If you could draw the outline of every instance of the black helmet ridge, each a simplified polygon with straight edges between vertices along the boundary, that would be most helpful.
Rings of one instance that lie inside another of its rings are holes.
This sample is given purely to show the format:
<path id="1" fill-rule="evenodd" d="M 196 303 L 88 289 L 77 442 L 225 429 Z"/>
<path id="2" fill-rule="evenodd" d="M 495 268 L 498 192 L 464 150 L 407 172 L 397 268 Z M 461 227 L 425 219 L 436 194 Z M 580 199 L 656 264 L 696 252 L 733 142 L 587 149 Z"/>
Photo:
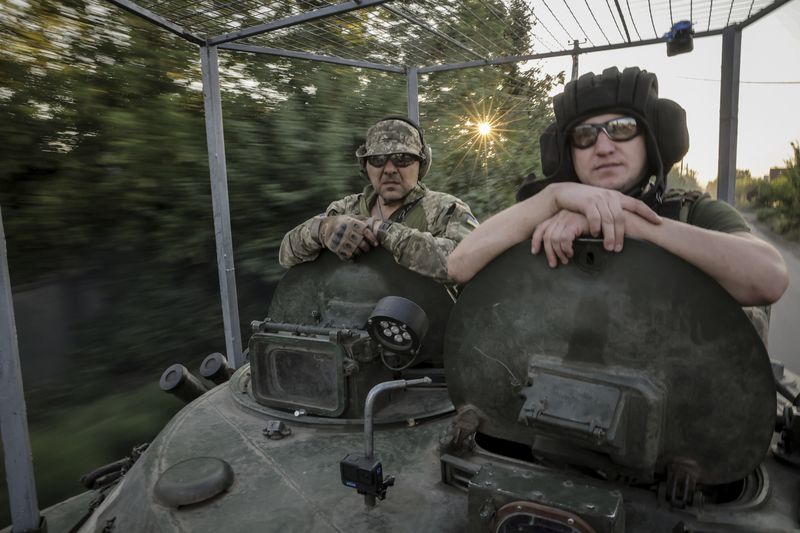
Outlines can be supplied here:
<path id="1" fill-rule="evenodd" d="M 551 182 L 562 181 L 578 181 L 572 161 L 568 133 L 575 125 L 592 116 L 609 113 L 617 113 L 633 116 L 643 127 L 647 149 L 647 172 L 640 182 L 631 190 L 622 192 L 642 199 L 651 205 L 659 201 L 666 187 L 666 175 L 671 167 L 685 155 L 689 146 L 689 138 L 684 109 L 674 101 L 658 97 L 658 83 L 656 75 L 635 67 L 626 68 L 621 73 L 617 67 L 609 67 L 600 74 L 588 73 L 566 84 L 563 93 L 556 95 L 553 102 L 556 119 L 540 137 L 542 169 L 547 179 L 542 181 L 536 192 Z M 652 186 L 647 187 L 653 177 Z"/>

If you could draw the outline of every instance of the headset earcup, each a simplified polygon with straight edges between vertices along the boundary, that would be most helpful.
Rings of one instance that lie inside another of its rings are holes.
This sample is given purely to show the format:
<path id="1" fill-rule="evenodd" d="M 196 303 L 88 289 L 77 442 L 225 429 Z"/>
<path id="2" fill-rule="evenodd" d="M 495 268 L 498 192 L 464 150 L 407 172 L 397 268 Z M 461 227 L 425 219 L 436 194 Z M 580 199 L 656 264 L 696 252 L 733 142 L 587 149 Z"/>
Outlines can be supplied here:
<path id="1" fill-rule="evenodd" d="M 368 175 L 366 169 L 366 156 L 365 158 L 366 150 L 366 145 L 362 143 L 358 148 L 355 153 L 359 166 L 360 174 L 368 179 Z"/>
<path id="2" fill-rule="evenodd" d="M 420 162 L 419 179 L 423 179 L 428 172 L 431 166 L 432 162 L 432 148 L 425 144 L 423 148 L 424 156 Z"/>

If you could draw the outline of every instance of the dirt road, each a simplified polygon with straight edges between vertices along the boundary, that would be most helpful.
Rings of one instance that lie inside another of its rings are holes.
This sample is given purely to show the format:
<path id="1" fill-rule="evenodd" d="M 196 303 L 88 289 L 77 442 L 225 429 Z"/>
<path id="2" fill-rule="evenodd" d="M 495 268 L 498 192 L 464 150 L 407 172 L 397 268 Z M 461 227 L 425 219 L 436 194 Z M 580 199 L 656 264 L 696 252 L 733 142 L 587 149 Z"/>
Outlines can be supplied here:
<path id="1" fill-rule="evenodd" d="M 756 221 L 754 215 L 749 213 L 744 213 L 752 229 L 754 234 L 772 243 L 781 253 L 786 261 L 790 278 L 790 284 L 786 292 L 778 302 L 772 306 L 769 337 L 769 351 L 772 358 L 782 361 L 787 367 L 796 373 L 800 373 L 800 243 L 788 241 L 779 235 L 774 234 L 767 226 Z"/>

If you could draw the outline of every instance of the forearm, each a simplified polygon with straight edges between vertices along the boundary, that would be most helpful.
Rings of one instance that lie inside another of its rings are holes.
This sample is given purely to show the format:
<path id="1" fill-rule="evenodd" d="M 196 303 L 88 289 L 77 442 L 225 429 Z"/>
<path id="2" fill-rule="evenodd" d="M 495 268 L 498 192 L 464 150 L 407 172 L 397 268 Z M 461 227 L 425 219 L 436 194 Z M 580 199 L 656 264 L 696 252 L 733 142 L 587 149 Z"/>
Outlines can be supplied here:
<path id="1" fill-rule="evenodd" d="M 393 255 L 397 263 L 413 271 L 443 283 L 449 281 L 447 269 L 447 259 L 458 243 L 453 239 L 443 236 L 435 236 L 430 233 L 417 230 L 398 223 L 393 223 L 380 244 Z"/>
<path id="2" fill-rule="evenodd" d="M 295 227 L 286 234 L 282 241 L 279 252 L 279 261 L 282 267 L 287 268 L 305 262 L 312 261 L 318 257 L 323 248 L 321 244 L 311 236 L 310 227 L 314 219 L 312 218 Z"/>
<path id="3" fill-rule="evenodd" d="M 551 186 L 540 193 L 495 215 L 483 223 L 460 242 L 448 259 L 447 268 L 450 279 L 458 283 L 465 283 L 495 258 L 513 246 L 531 237 L 536 226 L 557 212 L 557 208 L 553 199 Z"/>
<path id="4" fill-rule="evenodd" d="M 788 285 L 788 276 L 785 263 L 779 252 L 769 244 L 747 233 L 724 233 L 693 226 L 667 219 L 660 225 L 649 224 L 639 219 L 630 234 L 656 244 L 692 264 L 716 280 L 742 305 L 761 305 L 773 303 L 779 299 Z"/>

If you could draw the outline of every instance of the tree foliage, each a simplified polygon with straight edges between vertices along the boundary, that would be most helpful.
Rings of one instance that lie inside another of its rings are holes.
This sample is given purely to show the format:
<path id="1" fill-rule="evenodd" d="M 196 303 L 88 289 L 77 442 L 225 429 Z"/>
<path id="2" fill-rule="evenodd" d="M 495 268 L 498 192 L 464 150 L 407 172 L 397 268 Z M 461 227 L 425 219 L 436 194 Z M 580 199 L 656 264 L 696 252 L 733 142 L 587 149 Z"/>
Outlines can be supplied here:
<path id="1" fill-rule="evenodd" d="M 27 393 L 32 430 L 45 431 L 48 405 L 84 404 L 109 391 L 135 390 L 143 381 L 153 383 L 167 363 L 196 361 L 212 351 L 224 351 L 198 49 L 99 0 L 0 0 L 0 34 L 5 42 L 0 52 L 0 131 L 5 142 L 0 145 L 0 198 L 13 286 L 72 277 L 91 279 L 104 292 L 105 310 L 99 318 L 80 324 L 63 379 Z M 250 320 L 266 316 L 270 288 L 282 273 L 276 259 L 280 240 L 287 229 L 323 210 L 329 202 L 364 186 L 353 155 L 370 124 L 386 114 L 406 114 L 406 79 L 401 75 L 293 60 L 219 52 L 228 179 L 242 331 Z M 433 168 L 426 181 L 433 188 L 463 196 L 483 218 L 508 205 L 523 175 L 538 169 L 538 134 L 551 119 L 548 92 L 563 79 L 543 76 L 533 65 L 520 65 L 426 75 L 420 80 L 422 125 L 434 151 Z M 495 21 L 490 31 L 505 37 L 512 50 L 527 51 L 527 23 L 521 1 L 469 0 L 450 7 Z M 353 17 L 353 25 L 331 37 L 331 46 L 347 46 L 369 31 L 366 18 Z M 482 119 L 494 120 L 494 136 L 475 138 L 475 122 Z M 435 37 L 421 30 L 413 35 L 421 47 Z M 46 463 L 47 445 L 37 446 L 35 460 Z M 44 506 L 67 494 L 48 491 Z M 0 503 L 0 526 L 7 505 Z M 98 456 L 98 464 L 117 458 Z M 459 32 L 457 23 L 445 30 Z M 502 16 L 488 16 L 491 8 Z"/>
<path id="2" fill-rule="evenodd" d="M 697 180 L 697 173 L 694 169 L 679 167 L 677 168 L 673 166 L 667 176 L 667 187 L 689 191 L 696 190 L 703 190 Z"/>
<path id="3" fill-rule="evenodd" d="M 791 156 L 786 162 L 786 171 L 774 181 L 762 180 L 751 183 L 749 189 L 745 189 L 745 196 L 749 204 L 756 208 L 759 220 L 767 221 L 774 231 L 784 234 L 793 239 L 800 239 L 800 143 L 794 141 L 791 145 Z"/>

